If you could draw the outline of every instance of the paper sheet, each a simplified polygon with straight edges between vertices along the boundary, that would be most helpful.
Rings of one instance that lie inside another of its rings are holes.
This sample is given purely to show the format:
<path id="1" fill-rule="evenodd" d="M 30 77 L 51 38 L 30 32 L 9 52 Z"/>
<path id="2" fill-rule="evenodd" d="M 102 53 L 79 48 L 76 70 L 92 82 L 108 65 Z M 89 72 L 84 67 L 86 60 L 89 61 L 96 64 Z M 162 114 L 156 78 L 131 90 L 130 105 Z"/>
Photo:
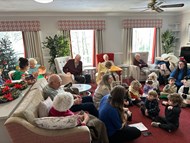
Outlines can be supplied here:
<path id="1" fill-rule="evenodd" d="M 142 122 L 139 123 L 129 124 L 130 127 L 135 127 L 139 129 L 140 131 L 144 131 L 148 130 Z"/>

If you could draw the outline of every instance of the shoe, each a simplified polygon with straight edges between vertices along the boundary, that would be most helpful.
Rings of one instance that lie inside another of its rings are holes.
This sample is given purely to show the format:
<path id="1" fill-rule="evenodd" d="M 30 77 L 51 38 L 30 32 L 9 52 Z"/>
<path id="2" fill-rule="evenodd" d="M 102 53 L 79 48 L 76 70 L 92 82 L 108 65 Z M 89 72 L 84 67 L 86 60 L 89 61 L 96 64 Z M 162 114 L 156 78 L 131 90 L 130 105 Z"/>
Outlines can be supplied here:
<path id="1" fill-rule="evenodd" d="M 160 123 L 161 122 L 153 122 L 152 121 L 151 126 L 155 127 L 159 127 Z"/>

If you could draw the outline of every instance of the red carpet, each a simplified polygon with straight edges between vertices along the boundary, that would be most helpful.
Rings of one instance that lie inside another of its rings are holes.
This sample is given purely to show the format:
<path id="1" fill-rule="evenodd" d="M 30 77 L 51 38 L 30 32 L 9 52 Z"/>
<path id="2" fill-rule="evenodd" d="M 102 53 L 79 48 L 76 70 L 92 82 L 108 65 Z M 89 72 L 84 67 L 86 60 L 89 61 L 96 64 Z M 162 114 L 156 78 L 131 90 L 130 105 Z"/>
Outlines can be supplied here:
<path id="1" fill-rule="evenodd" d="M 148 136 L 144 137 L 146 136 L 141 135 L 141 137 L 134 141 L 129 142 L 132 143 L 189 143 L 190 141 L 190 135 L 189 137 L 190 129 L 190 108 L 182 108 L 182 110 L 180 118 L 180 125 L 178 129 L 174 132 L 170 133 L 159 128 L 155 128 L 150 125 L 151 124 L 151 120 L 142 115 L 139 108 L 140 107 L 134 106 L 129 109 L 132 111 L 133 115 L 133 119 L 132 123 L 136 123 L 141 122 L 145 125 L 152 134 L 153 135 Z M 160 105 L 160 109 L 161 109 L 160 115 L 164 115 L 164 106 Z"/>
<path id="2" fill-rule="evenodd" d="M 144 137 L 146 136 L 141 135 L 141 137 L 133 141 L 129 142 L 130 143 L 189 143 L 190 141 L 190 108 L 182 108 L 180 119 L 180 125 L 178 129 L 175 132 L 169 133 L 159 128 L 155 128 L 150 125 L 151 124 L 151 120 L 142 115 L 140 111 L 140 108 L 136 106 L 133 106 L 129 108 L 132 111 L 133 115 L 133 119 L 131 123 L 135 123 L 142 122 L 148 129 L 152 134 L 153 135 L 148 136 Z M 160 105 L 160 110 L 161 108 L 160 115 L 164 115 L 164 108 L 166 108 L 162 105 Z M 90 84 L 92 85 L 92 89 L 91 90 L 93 96 L 94 92 L 94 91 L 96 87 L 96 84 Z"/>

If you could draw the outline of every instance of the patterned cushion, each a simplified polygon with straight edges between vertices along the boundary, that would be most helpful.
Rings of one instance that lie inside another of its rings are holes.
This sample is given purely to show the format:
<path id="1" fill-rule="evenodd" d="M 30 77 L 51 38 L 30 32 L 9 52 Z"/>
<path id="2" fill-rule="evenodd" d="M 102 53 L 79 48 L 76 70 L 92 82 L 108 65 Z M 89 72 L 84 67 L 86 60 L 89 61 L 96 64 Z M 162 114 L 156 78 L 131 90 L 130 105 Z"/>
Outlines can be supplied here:
<path id="1" fill-rule="evenodd" d="M 50 108 L 51 108 L 53 103 L 50 97 L 49 97 L 45 100 L 40 102 L 38 109 L 38 113 L 40 118 L 43 117 L 48 117 Z"/>
<path id="2" fill-rule="evenodd" d="M 74 116 L 60 117 L 48 117 L 38 118 L 34 119 L 34 121 L 38 127 L 46 129 L 63 129 L 76 127 L 78 123 L 77 124 L 77 120 L 78 116 L 76 115 L 72 115 Z"/>

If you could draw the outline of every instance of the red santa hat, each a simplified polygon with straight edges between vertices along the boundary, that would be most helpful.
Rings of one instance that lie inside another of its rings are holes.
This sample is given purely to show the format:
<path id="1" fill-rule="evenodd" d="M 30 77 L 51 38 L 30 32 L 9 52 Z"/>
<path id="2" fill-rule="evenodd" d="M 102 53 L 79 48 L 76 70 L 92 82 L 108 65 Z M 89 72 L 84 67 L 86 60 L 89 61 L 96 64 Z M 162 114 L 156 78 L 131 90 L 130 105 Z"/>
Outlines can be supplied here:
<path id="1" fill-rule="evenodd" d="M 181 62 L 186 63 L 186 61 L 184 57 L 180 57 L 179 60 Z"/>

